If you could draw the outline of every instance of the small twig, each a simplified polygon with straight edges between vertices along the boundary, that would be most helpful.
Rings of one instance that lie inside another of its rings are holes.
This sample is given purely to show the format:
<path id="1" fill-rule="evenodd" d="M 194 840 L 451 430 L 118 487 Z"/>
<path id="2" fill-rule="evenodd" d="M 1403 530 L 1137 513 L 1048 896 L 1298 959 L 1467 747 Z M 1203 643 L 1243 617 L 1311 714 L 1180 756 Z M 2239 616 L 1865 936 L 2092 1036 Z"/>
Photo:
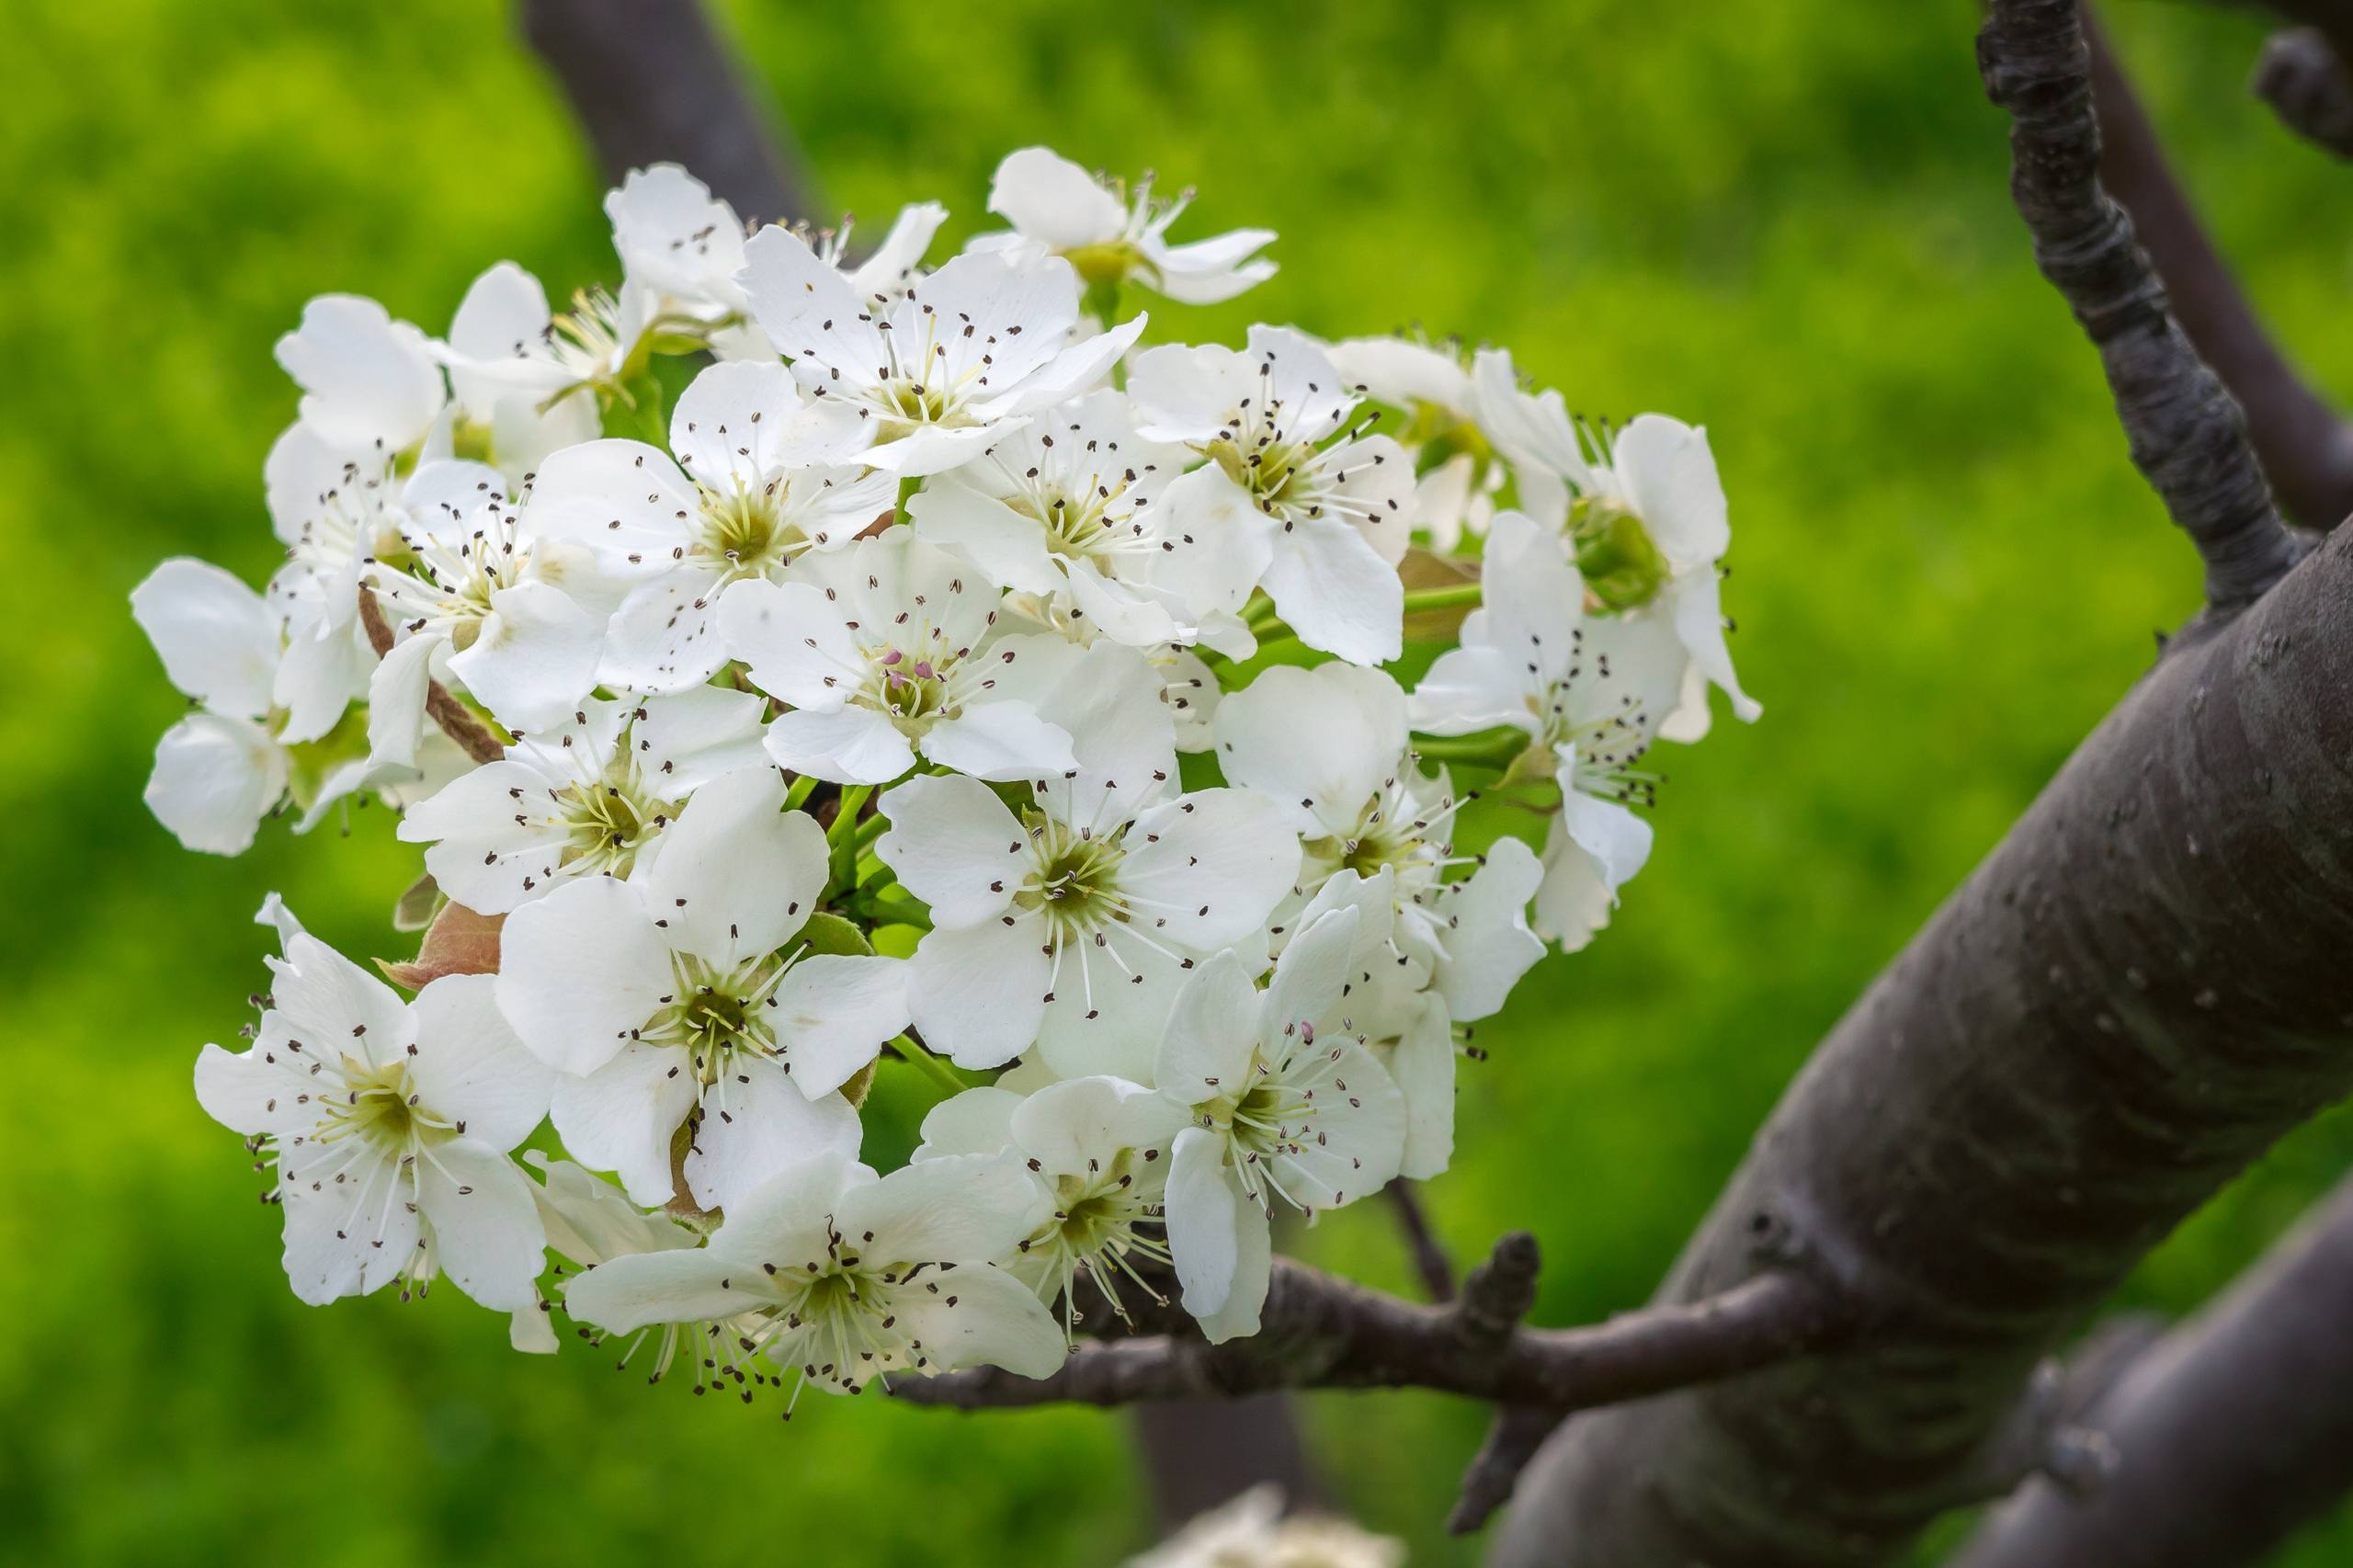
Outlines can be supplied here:
<path id="1" fill-rule="evenodd" d="M 912 1403 L 972 1410 L 1073 1403 L 1106 1406 L 1203 1395 L 1234 1396 L 1277 1388 L 1354 1389 L 1414 1387 L 1563 1410 L 1590 1408 L 1703 1383 L 1809 1354 L 1843 1337 L 1853 1325 L 1835 1290 L 1813 1276 L 1787 1270 L 1761 1274 L 1697 1303 L 1654 1306 L 1580 1329 L 1529 1330 L 1516 1324 L 1532 1293 L 1535 1245 L 1524 1236 L 1511 1237 L 1466 1281 L 1461 1300 L 1448 1307 L 1424 1307 L 1370 1290 L 1288 1260 L 1278 1260 L 1258 1336 L 1213 1346 L 1191 1337 L 1167 1335 L 1086 1346 L 1044 1380 L 982 1368 L 894 1384 L 893 1393 Z"/>
<path id="2" fill-rule="evenodd" d="M 498 761 L 505 756 L 505 747 L 481 721 L 438 681 L 428 682 L 426 711 L 451 740 L 477 765 Z M 358 591 L 359 616 L 369 642 L 380 659 L 391 653 L 395 638 L 371 589 L 363 585 Z"/>
<path id="3" fill-rule="evenodd" d="M 555 74 L 591 141 L 606 179 L 618 182 L 629 170 L 668 160 L 681 164 L 746 220 L 786 221 L 817 216 L 813 187 L 779 133 L 759 112 L 698 0 L 521 0 L 522 28 L 526 39 Z"/>
<path id="4" fill-rule="evenodd" d="M 2249 86 L 2254 95 L 2270 107 L 2285 127 L 2340 158 L 2353 158 L 2353 73 L 2317 28 L 2299 28 L 2276 32 L 2267 40 Z"/>
<path id="5" fill-rule="evenodd" d="M 2207 627 L 2218 625 L 2257 598 L 2291 568 L 2302 551 L 2280 521 L 2237 405 L 2194 350 L 2168 310 L 2164 286 L 2135 240 L 2131 222 L 2102 187 L 2089 55 L 2075 0 L 1997 0 L 1977 42 L 1980 68 L 1990 97 L 2012 114 L 2013 199 L 2033 239 L 2038 265 L 2068 303 L 2099 352 L 2135 465 L 2161 496 L 2172 519 L 2188 533 L 2206 564 Z"/>
<path id="6" fill-rule="evenodd" d="M 1443 1303 L 1455 1298 L 1454 1270 L 1443 1246 L 1436 1235 L 1409 1180 L 1400 1176 L 1383 1189 L 1395 1215 L 1428 1301 Z"/>
<path id="7" fill-rule="evenodd" d="M 1482 1446 L 1465 1471 L 1458 1499 L 1446 1520 L 1448 1533 L 1459 1536 L 1476 1532 L 1509 1499 L 1520 1475 L 1541 1445 L 1565 1417 L 1562 1411 L 1547 1406 L 1511 1404 L 1499 1408 Z"/>
<path id="8" fill-rule="evenodd" d="M 2133 233 L 2163 282 L 2170 312 L 2193 347 L 2243 409 L 2250 440 L 2284 511 L 2306 527 L 2326 530 L 2353 511 L 2353 428 L 2299 373 L 2261 323 L 2169 165 L 2161 142 L 2113 50 L 2087 6 L 2083 17 L 2097 118 L 2100 183 L 2130 216 Z"/>

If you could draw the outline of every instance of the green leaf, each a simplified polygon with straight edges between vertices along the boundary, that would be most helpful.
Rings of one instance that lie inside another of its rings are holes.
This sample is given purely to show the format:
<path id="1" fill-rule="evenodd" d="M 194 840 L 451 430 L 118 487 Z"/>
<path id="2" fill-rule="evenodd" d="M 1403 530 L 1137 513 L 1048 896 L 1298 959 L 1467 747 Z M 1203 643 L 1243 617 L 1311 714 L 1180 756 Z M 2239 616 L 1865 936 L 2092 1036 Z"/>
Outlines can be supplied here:
<path id="1" fill-rule="evenodd" d="M 858 926 L 841 915 L 822 911 L 812 915 L 800 934 L 813 953 L 851 956 L 872 956 L 874 949 Z"/>

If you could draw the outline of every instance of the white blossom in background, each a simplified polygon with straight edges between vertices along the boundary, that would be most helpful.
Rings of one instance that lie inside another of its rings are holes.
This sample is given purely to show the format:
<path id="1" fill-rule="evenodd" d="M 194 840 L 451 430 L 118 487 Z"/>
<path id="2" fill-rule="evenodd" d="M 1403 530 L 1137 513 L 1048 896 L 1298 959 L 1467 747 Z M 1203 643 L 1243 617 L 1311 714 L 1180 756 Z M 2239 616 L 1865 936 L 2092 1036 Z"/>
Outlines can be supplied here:
<path id="1" fill-rule="evenodd" d="M 512 1312 L 531 1305 L 544 1235 L 527 1178 L 506 1155 L 547 1114 L 551 1074 L 517 1041 L 493 1000 L 490 976 L 448 976 L 426 986 L 411 1004 L 315 938 L 299 932 L 289 937 L 254 1046 L 241 1054 L 207 1045 L 196 1066 L 196 1094 L 208 1114 L 247 1137 L 278 1166 L 272 1199 L 285 1212 L 285 1267 L 297 1296 L 313 1305 L 375 1290 L 398 1277 L 425 1287 L 442 1274 L 482 1305 Z"/>
<path id="2" fill-rule="evenodd" d="M 1585 946 L 1649 854 L 1654 744 L 1702 733 L 1711 683 L 1753 719 L 1726 654 L 1718 585 L 1728 515 L 1705 433 L 1658 415 L 1597 426 L 1524 387 L 1507 353 L 1254 325 L 1243 347 L 1145 340 L 1127 284 L 1194 304 L 1228 299 L 1273 274 L 1265 229 L 1168 243 L 1183 208 L 1029 147 L 999 165 L 988 204 L 1012 225 L 926 271 L 945 207 L 909 204 L 871 253 L 851 258 L 851 225 L 758 229 L 675 165 L 637 171 L 606 199 L 620 276 L 559 303 L 517 262 L 481 271 L 438 343 L 366 299 L 323 295 L 278 347 L 301 405 L 264 464 L 265 509 L 284 558 L 262 590 L 200 561 L 168 560 L 132 593 L 131 611 L 192 708 L 162 738 L 147 801 L 190 848 L 236 854 L 290 801 L 302 828 L 376 796 L 423 865 L 392 907 L 415 956 L 378 961 L 395 990 L 266 903 L 283 950 L 250 1050 L 199 1057 L 198 1100 L 273 1167 L 289 1280 L 305 1301 L 452 1279 L 529 1352 L 553 1351 L 561 1320 L 624 1369 L 751 1398 L 983 1366 L 1044 1377 L 1086 1335 L 1092 1311 L 1185 1310 L 1213 1342 L 1258 1331 L 1279 1207 L 1314 1216 L 1477 1149 L 1456 1079 L 1547 947 Z M 1154 1560 L 1392 1562 L 1386 1542 L 1290 1521 L 1247 1497 Z"/>
<path id="3" fill-rule="evenodd" d="M 988 209 L 1014 224 L 1011 233 L 976 236 L 973 250 L 1030 247 L 1064 257 L 1089 284 L 1136 282 L 1179 302 L 1208 305 L 1233 298 L 1275 275 L 1277 264 L 1256 255 L 1277 238 L 1272 231 L 1247 228 L 1172 247 L 1164 237 L 1192 200 L 1188 190 L 1171 199 L 1154 199 L 1148 174 L 1131 192 L 1090 175 L 1081 166 L 1040 146 L 1010 153 L 995 171 Z"/>
<path id="4" fill-rule="evenodd" d="M 1285 621 L 1308 645 L 1364 665 L 1395 658 L 1400 651 L 1403 587 L 1395 568 L 1409 542 L 1413 472 L 1392 438 L 1360 435 L 1349 425 L 1359 401 L 1317 344 L 1290 329 L 1255 326 L 1246 351 L 1164 345 L 1138 356 L 1129 387 L 1147 438 L 1188 446 L 1209 460 L 1170 486 L 1164 500 L 1179 536 L 1211 530 L 1249 541 L 1246 561 Z"/>
<path id="5" fill-rule="evenodd" d="M 1199 1515 L 1154 1550 L 1131 1560 L 1126 1568 L 1403 1568 L 1408 1555 L 1403 1540 L 1371 1534 L 1344 1518 L 1318 1513 L 1287 1514 L 1280 1489 L 1270 1482 L 1249 1489 L 1214 1509 Z"/>

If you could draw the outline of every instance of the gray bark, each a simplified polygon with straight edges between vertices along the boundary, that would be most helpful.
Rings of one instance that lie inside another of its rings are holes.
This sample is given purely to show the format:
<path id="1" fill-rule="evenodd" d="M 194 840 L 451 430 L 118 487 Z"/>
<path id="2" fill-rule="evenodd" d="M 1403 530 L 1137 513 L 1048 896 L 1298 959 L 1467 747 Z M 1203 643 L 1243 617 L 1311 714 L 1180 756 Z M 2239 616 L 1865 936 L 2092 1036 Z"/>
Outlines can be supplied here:
<path id="1" fill-rule="evenodd" d="M 2266 1561 L 2287 1538 L 2353 1488 L 2353 1183 L 2347 1183 L 2215 1302 L 2140 1355 L 2082 1419 L 2109 1437 L 2118 1465 L 2102 1488 L 2088 1498 L 2071 1498 L 2035 1482 L 1990 1519 L 1949 1568 L 2239 1568 Z"/>

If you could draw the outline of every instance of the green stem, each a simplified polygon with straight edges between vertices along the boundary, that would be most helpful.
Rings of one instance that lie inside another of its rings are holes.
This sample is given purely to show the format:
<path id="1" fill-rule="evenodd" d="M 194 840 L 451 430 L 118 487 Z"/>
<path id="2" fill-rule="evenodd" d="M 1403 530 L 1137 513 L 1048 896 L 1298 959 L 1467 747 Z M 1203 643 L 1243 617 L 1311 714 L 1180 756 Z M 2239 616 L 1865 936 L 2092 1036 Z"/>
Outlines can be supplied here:
<path id="1" fill-rule="evenodd" d="M 1412 748 L 1422 760 L 1462 762 L 1505 769 L 1530 744 L 1527 735 L 1520 730 L 1506 728 L 1452 737 L 1413 736 Z"/>
<path id="2" fill-rule="evenodd" d="M 859 824 L 856 831 L 854 840 L 855 849 L 861 854 L 872 846 L 891 826 L 889 819 L 878 813 Z"/>
<path id="3" fill-rule="evenodd" d="M 813 777 L 806 774 L 798 776 L 789 787 L 785 803 L 787 810 L 798 810 L 803 806 L 813 792 L 819 781 Z"/>
<path id="4" fill-rule="evenodd" d="M 896 517 L 902 521 L 912 522 L 909 503 L 922 483 L 918 477 L 909 477 L 900 480 L 895 506 Z"/>
<path id="5" fill-rule="evenodd" d="M 887 1042 L 888 1048 L 901 1060 L 916 1067 L 950 1095 L 958 1094 L 973 1085 L 955 1068 L 905 1034 L 901 1034 Z"/>
<path id="6" fill-rule="evenodd" d="M 1452 586 L 1410 591 L 1404 596 L 1404 612 L 1408 614 L 1461 607 L 1478 607 L 1482 602 L 1482 584 L 1473 582 Z"/>
<path id="7" fill-rule="evenodd" d="M 871 786 L 845 786 L 842 790 L 835 817 L 827 829 L 831 880 L 835 886 L 846 888 L 853 885 L 858 812 L 873 791 Z"/>

